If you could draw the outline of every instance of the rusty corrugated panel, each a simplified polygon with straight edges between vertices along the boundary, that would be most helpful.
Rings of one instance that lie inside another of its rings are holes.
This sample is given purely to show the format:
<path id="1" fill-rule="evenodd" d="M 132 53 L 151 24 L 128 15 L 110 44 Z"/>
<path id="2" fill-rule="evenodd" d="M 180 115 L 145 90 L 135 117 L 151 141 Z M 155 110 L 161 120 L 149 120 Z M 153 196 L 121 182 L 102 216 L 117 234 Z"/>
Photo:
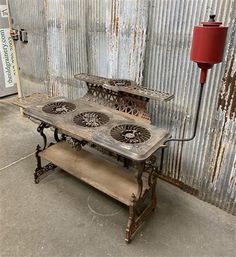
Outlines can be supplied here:
<path id="1" fill-rule="evenodd" d="M 153 120 L 156 125 L 169 129 L 175 137 L 190 136 L 193 130 L 198 89 L 199 71 L 194 63 L 190 61 L 189 55 L 192 31 L 193 26 L 203 20 L 207 20 L 210 13 L 216 13 L 219 20 L 230 26 L 227 49 L 226 53 L 227 57 L 222 65 L 216 65 L 210 73 L 204 92 L 204 98 L 197 135 L 194 141 L 185 143 L 170 143 L 170 147 L 165 158 L 165 167 L 163 176 L 176 184 L 182 183 L 199 191 L 199 197 L 220 207 L 231 213 L 235 213 L 235 180 L 236 176 L 235 167 L 235 111 L 233 111 L 235 104 L 235 83 L 234 79 L 235 65 L 228 65 L 230 71 L 226 73 L 224 89 L 220 94 L 220 101 L 218 96 L 224 75 L 224 71 L 230 53 L 236 45 L 231 42 L 235 34 L 235 1 L 228 0 L 224 1 L 169 1 L 160 0 L 151 2 L 153 7 L 149 9 L 148 40 L 146 51 L 144 82 L 144 86 L 175 93 L 175 98 L 171 104 L 152 104 L 151 108 Z M 217 112 L 217 103 L 223 105 L 224 113 L 229 113 L 227 122 L 226 117 L 219 109 Z"/>
<path id="2" fill-rule="evenodd" d="M 80 72 L 85 72 L 96 75 L 112 77 L 119 77 L 132 79 L 138 82 L 142 82 L 142 75 L 143 65 L 146 37 L 148 1 L 136 1 L 138 0 L 128 1 L 123 0 L 115 1 L 95 1 L 91 0 L 87 1 L 76 1 L 53 0 L 46 1 L 46 5 L 48 24 L 48 53 L 51 95 L 62 95 L 72 97 L 77 97 L 82 93 L 76 85 L 78 83 L 73 79 L 73 75 Z"/>

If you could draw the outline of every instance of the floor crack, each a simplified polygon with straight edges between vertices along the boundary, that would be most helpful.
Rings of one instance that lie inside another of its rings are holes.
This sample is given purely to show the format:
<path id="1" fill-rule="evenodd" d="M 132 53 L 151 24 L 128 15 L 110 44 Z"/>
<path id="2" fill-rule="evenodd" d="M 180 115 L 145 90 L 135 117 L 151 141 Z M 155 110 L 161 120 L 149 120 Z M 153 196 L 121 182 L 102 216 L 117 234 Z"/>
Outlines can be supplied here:
<path id="1" fill-rule="evenodd" d="M 35 152 L 33 152 L 29 154 L 23 157 L 22 157 L 19 159 L 1 168 L 0 167 L 0 171 L 1 171 L 14 165 L 20 162 L 25 159 L 26 159 L 31 156 L 35 154 Z"/>

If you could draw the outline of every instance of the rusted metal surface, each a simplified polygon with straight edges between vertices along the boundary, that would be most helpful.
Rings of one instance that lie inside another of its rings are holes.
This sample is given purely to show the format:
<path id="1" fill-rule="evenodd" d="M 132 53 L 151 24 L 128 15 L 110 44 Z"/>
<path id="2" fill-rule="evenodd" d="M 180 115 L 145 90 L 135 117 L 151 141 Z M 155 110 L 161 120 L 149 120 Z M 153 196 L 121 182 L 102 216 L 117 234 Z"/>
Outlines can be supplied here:
<path id="1" fill-rule="evenodd" d="M 185 184 L 179 180 L 178 179 L 174 179 L 168 176 L 166 176 L 162 174 L 158 173 L 158 178 L 159 178 L 172 184 L 178 187 L 184 191 L 193 195 L 197 197 L 199 196 L 199 190 L 191 187 L 191 186 Z"/>
<path id="2" fill-rule="evenodd" d="M 48 42 L 48 47 L 50 84 L 49 88 L 52 95 L 63 95 L 67 97 L 73 97 L 84 94 L 78 87 L 72 87 L 78 84 L 73 78 L 74 74 L 83 72 L 96 75 L 102 75 L 106 77 L 119 77 L 131 79 L 137 81 L 142 81 L 142 74 L 136 68 L 137 63 L 143 68 L 143 59 L 145 48 L 148 1 L 126 1 L 122 0 L 116 1 L 99 1 L 87 0 L 79 1 L 71 0 L 69 1 L 61 0 L 46 1 L 46 10 L 48 22 L 47 26 Z M 133 11 L 129 12 L 132 7 Z"/>
<path id="3" fill-rule="evenodd" d="M 74 76 L 74 77 L 79 80 L 87 82 L 89 84 L 94 84 L 103 88 L 117 92 L 122 92 L 127 93 L 132 95 L 141 96 L 150 99 L 152 99 L 160 101 L 168 101 L 174 98 L 174 95 L 169 93 L 157 90 L 153 90 L 138 86 L 136 82 L 131 80 L 117 79 L 111 79 L 98 76 L 91 75 L 85 74 L 78 74 Z"/>
<path id="4" fill-rule="evenodd" d="M 33 104 L 41 103 L 49 100 L 50 96 L 49 98 L 48 94 L 42 93 L 32 93 L 34 94 L 23 96 L 25 97 L 15 97 L 10 99 L 10 102 L 17 106 L 24 108 L 26 108 Z"/>
<path id="5" fill-rule="evenodd" d="M 236 115 L 236 69 L 235 64 L 236 62 L 235 57 L 236 53 L 234 53 L 232 57 L 231 55 L 229 66 L 224 77 L 224 81 L 223 86 L 220 93 L 218 101 L 218 109 L 225 111 L 227 115 L 226 114 L 226 119 L 235 119 Z"/>
<path id="6" fill-rule="evenodd" d="M 145 89 L 137 85 L 135 81 L 129 80 L 125 80 L 106 78 L 98 76 L 90 75 L 82 73 L 75 75 L 76 79 L 86 82 L 87 86 L 87 92 L 85 96 L 86 100 L 90 102 L 95 102 L 123 112 L 132 115 L 136 116 L 142 119 L 150 121 L 150 116 L 147 110 L 147 105 L 150 99 L 162 101 L 168 101 L 172 99 L 173 95 L 166 92 Z"/>
<path id="7" fill-rule="evenodd" d="M 23 85 L 25 93 L 38 92 L 47 92 L 51 95 L 61 95 L 71 98 L 75 98 L 84 94 L 86 91 L 76 86 L 80 83 L 73 79 L 74 74 L 83 72 L 101 76 L 130 79 L 149 89 L 154 89 L 174 93 L 175 97 L 171 103 L 150 103 L 150 111 L 153 124 L 168 129 L 175 138 L 192 135 L 198 85 L 199 72 L 195 64 L 190 61 L 189 54 L 193 26 L 203 20 L 207 20 L 210 13 L 217 13 L 217 19 L 229 26 L 225 59 L 222 65 L 215 65 L 210 72 L 204 92 L 203 103 L 196 139 L 192 142 L 186 143 L 176 143 L 171 145 L 165 160 L 165 171 L 163 176 L 176 180 L 198 190 L 200 198 L 214 204 L 227 211 L 236 214 L 236 190 L 235 182 L 236 178 L 235 135 L 236 131 L 235 112 L 235 60 L 236 0 L 205 0 L 174 1 L 168 0 L 147 0 L 143 1 L 133 0 L 128 1 L 122 0 L 113 1 L 73 0 L 38 0 L 14 1 L 10 0 L 11 10 L 15 24 L 25 28 L 29 34 L 29 43 L 25 46 L 17 44 L 17 49 Z"/>

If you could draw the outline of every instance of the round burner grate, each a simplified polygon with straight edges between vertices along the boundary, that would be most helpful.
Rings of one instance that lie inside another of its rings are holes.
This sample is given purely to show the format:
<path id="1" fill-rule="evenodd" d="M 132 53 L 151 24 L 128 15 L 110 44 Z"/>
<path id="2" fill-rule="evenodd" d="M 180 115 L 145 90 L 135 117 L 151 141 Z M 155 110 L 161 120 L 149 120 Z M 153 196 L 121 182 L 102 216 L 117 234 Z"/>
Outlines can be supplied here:
<path id="1" fill-rule="evenodd" d="M 43 106 L 42 110 L 47 113 L 54 114 L 65 114 L 72 111 L 76 109 L 76 105 L 72 103 L 68 102 L 60 101 L 56 102 L 49 103 L 44 106 Z"/>
<path id="2" fill-rule="evenodd" d="M 137 125 L 131 124 L 123 124 L 112 128 L 110 133 L 113 138 L 118 141 L 131 144 L 140 143 L 142 143 L 146 141 L 151 138 L 151 133 L 145 128 Z"/>
<path id="3" fill-rule="evenodd" d="M 103 113 L 99 112 L 84 112 L 77 115 L 73 118 L 73 121 L 78 125 L 85 127 L 98 127 L 107 123 L 108 123 L 109 119 L 109 117 Z"/>

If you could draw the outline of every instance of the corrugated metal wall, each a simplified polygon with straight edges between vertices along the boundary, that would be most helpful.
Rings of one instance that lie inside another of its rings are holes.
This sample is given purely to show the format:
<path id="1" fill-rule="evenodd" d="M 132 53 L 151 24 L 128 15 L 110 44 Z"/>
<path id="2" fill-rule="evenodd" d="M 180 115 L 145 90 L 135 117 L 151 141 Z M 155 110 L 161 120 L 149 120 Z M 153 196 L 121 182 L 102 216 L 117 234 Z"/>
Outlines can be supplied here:
<path id="1" fill-rule="evenodd" d="M 110 77 L 114 76 L 117 77 L 131 78 L 139 82 L 142 80 L 142 75 L 138 72 L 143 69 L 144 53 L 145 49 L 148 6 L 148 1 L 95 1 L 91 0 L 83 1 L 71 0 L 69 1 L 61 0 L 46 1 L 45 7 L 47 15 L 48 25 L 48 55 L 50 83 L 49 87 L 53 95 L 61 94 L 70 97 L 76 97 L 81 94 L 78 87 L 71 87 L 67 85 L 75 86 L 77 82 L 73 79 L 73 75 L 80 72 L 86 72 L 92 74 L 98 74 Z"/>
<path id="2" fill-rule="evenodd" d="M 9 1 L 10 6 L 10 14 L 12 14 L 13 21 L 13 25 L 15 29 L 25 29 L 28 33 L 28 38 L 29 44 L 24 44 L 18 40 L 16 43 L 17 55 L 18 63 L 20 70 L 20 74 L 23 94 L 27 95 L 33 92 L 48 92 L 48 82 L 47 47 L 47 22 L 45 19 L 45 7 L 43 1 L 21 0 L 16 1 Z"/>
<path id="3" fill-rule="evenodd" d="M 74 73 L 86 72 L 103 76 L 127 78 L 132 79 L 146 87 L 167 91 L 175 93 L 175 99 L 169 103 L 151 103 L 150 108 L 154 124 L 171 130 L 173 137 L 190 136 L 193 128 L 198 90 L 198 83 L 199 71 L 194 63 L 189 60 L 189 53 L 193 26 L 203 20 L 207 20 L 210 13 L 216 13 L 218 19 L 223 21 L 229 28 L 226 56 L 223 64 L 217 65 L 210 71 L 207 84 L 204 90 L 204 98 L 197 135 L 194 141 L 186 143 L 171 143 L 166 155 L 164 169 L 162 177 L 195 194 L 200 198 L 213 204 L 231 213 L 236 213 L 236 115 L 236 88 L 235 84 L 236 62 L 234 58 L 236 45 L 235 33 L 236 27 L 236 0 L 230 0 L 102 0 L 98 1 L 90 0 L 20 0 L 16 1 L 10 0 L 11 14 L 14 20 L 14 24 L 29 31 L 29 42 L 26 46 L 17 41 L 18 58 L 21 69 L 22 86 L 25 93 L 44 91 L 52 95 L 63 95 L 72 98 L 80 96 L 85 91 L 78 88 L 73 78 Z"/>
<path id="4" fill-rule="evenodd" d="M 156 88 L 175 93 L 175 99 L 169 104 L 153 104 L 151 109 L 155 124 L 166 128 L 172 132 L 173 137 L 192 136 L 199 86 L 199 71 L 196 64 L 191 62 L 189 56 L 193 26 L 203 20 L 208 20 L 209 13 L 216 13 L 218 19 L 223 21 L 229 27 L 228 41 L 225 62 L 221 65 L 217 65 L 210 71 L 207 83 L 204 90 L 204 96 L 197 136 L 193 141 L 184 143 L 180 142 L 170 143 L 170 147 L 165 158 L 164 174 L 167 179 L 171 178 L 174 183 L 183 182 L 182 187 L 189 186 L 198 190 L 193 190 L 200 198 L 212 203 L 230 212 L 235 214 L 236 182 L 236 130 L 235 111 L 236 100 L 235 76 L 236 68 L 234 58 L 236 45 L 235 36 L 236 2 L 229 0 L 217 0 L 211 1 L 201 0 L 173 1 L 160 0 L 152 1 L 149 10 L 149 18 L 147 43 L 144 74 L 144 84 L 152 88 Z"/>

